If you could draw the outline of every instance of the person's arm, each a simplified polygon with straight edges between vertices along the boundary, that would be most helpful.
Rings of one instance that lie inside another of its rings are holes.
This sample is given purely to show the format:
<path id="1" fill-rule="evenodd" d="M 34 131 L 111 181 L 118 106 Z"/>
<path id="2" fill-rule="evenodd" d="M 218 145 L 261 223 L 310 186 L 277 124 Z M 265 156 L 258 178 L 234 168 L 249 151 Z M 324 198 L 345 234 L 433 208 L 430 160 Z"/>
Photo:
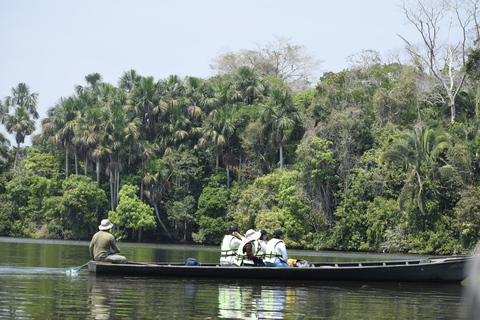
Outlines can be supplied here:
<path id="1" fill-rule="evenodd" d="M 90 243 L 89 247 L 89 251 L 91 259 L 92 260 L 94 260 L 94 254 L 93 249 L 94 245 L 93 244 L 93 239 Z"/>
<path id="2" fill-rule="evenodd" d="M 234 236 L 235 236 L 243 241 L 244 241 L 247 239 L 241 235 L 241 234 L 236 231 L 231 234 Z"/>
<path id="3" fill-rule="evenodd" d="M 281 242 L 277 244 L 276 248 L 278 253 L 281 253 L 285 260 L 286 262 L 288 259 L 288 257 L 285 244 L 282 242 Z"/>
<path id="4" fill-rule="evenodd" d="M 259 244 L 259 252 L 265 253 L 266 251 L 266 245 L 265 241 L 260 241 Z"/>
<path id="5" fill-rule="evenodd" d="M 113 251 L 117 252 L 115 253 L 120 253 L 120 250 L 116 244 L 115 239 L 116 238 L 112 235 L 110 243 L 111 248 L 112 246 Z"/>
<path id="6" fill-rule="evenodd" d="M 92 237 L 92 239 L 89 246 L 89 251 L 91 259 L 92 260 L 94 260 L 94 250 L 95 244 L 97 240 L 95 239 L 97 239 L 96 234 Z"/>
<path id="7" fill-rule="evenodd" d="M 242 242 L 242 240 L 234 238 L 233 237 L 230 243 L 230 245 L 231 249 L 235 249 L 239 247 Z"/>

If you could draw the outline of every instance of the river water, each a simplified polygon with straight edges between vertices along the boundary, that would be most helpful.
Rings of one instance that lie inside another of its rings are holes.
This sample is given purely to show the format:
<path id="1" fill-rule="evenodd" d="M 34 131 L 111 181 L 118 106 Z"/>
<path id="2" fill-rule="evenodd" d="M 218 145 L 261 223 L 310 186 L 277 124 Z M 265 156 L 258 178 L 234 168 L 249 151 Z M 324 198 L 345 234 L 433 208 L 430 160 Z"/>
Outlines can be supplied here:
<path id="1" fill-rule="evenodd" d="M 73 276 L 65 275 L 64 269 L 86 263 L 89 259 L 88 242 L 74 241 L 21 239 L 0 237 L 0 319 L 255 319 L 463 319 L 463 304 L 462 293 L 467 285 L 463 284 L 322 282 L 248 281 L 217 279 L 177 279 L 154 277 L 110 276 L 91 275 L 86 267 Z M 219 247 L 120 243 L 119 247 L 128 260 L 140 262 L 184 262 L 189 256 L 203 263 L 219 261 Z M 331 261 L 392 260 L 420 257 L 409 255 L 392 255 L 289 250 L 289 257 L 295 259 L 303 258 L 311 262 Z"/>

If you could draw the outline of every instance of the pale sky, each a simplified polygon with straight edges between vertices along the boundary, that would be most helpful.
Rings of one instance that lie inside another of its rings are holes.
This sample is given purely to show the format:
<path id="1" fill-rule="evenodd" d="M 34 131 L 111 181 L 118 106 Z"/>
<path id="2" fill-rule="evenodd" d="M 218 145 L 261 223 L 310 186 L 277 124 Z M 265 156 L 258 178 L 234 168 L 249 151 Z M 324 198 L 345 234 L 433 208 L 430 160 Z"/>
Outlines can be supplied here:
<path id="1" fill-rule="evenodd" d="M 338 72 L 349 67 L 345 58 L 362 50 L 376 50 L 383 55 L 403 49 L 404 43 L 396 34 L 400 34 L 413 42 L 418 42 L 419 36 L 412 26 L 405 23 L 406 19 L 395 0 L 294 0 L 236 0 L 138 0 L 134 1 L 114 0 L 0 0 L 0 100 L 11 93 L 11 88 L 23 82 L 29 85 L 32 92 L 39 92 L 38 110 L 42 119 L 46 116 L 46 110 L 55 105 L 59 98 L 72 95 L 76 84 L 85 85 L 84 76 L 95 72 L 100 73 L 104 81 L 116 85 L 123 72 L 134 69 L 143 76 L 152 76 L 157 80 L 166 78 L 172 74 L 207 78 L 213 75 L 210 65 L 212 61 L 223 49 L 228 48 L 234 52 L 240 49 L 256 49 L 256 43 L 266 43 L 274 40 L 274 35 L 290 38 L 292 44 L 305 46 L 316 59 L 324 60 L 322 71 Z M 0 125 L 0 129 L 5 135 L 5 128 Z M 13 145 L 15 140 L 7 135 Z M 36 134 L 40 130 L 38 122 Z"/>

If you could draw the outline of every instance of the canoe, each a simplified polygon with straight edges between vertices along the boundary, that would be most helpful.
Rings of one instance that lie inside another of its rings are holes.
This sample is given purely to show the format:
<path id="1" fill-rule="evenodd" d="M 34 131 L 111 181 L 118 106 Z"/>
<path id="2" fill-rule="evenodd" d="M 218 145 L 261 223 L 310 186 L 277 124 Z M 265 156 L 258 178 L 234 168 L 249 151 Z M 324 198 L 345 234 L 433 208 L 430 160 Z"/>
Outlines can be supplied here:
<path id="1" fill-rule="evenodd" d="M 182 263 L 143 263 L 129 262 L 125 264 L 113 264 L 109 262 L 103 262 L 91 261 L 87 263 L 90 273 L 101 274 L 139 276 L 156 276 L 167 277 L 200 278 L 258 279 L 279 279 L 291 281 L 301 280 L 316 281 L 351 281 L 414 282 L 460 282 L 467 277 L 466 265 L 473 258 L 470 256 L 446 256 L 415 260 L 381 261 L 351 262 L 320 262 L 310 263 L 310 267 L 292 267 L 288 268 L 276 267 L 227 267 L 216 264 L 208 263 L 197 266 L 186 266 Z"/>

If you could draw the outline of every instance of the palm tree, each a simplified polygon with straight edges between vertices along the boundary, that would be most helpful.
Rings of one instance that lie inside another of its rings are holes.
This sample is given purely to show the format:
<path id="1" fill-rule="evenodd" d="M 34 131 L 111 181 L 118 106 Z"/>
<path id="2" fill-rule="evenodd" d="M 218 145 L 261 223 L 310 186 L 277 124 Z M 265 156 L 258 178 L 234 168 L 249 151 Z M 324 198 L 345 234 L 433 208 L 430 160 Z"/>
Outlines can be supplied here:
<path id="1" fill-rule="evenodd" d="M 415 180 L 418 187 L 418 191 L 416 197 L 418 207 L 423 214 L 425 205 L 424 201 L 423 184 L 426 174 L 430 179 L 434 180 L 439 176 L 451 172 L 451 167 L 447 164 L 442 164 L 441 153 L 452 146 L 449 138 L 444 132 L 426 127 L 418 127 L 413 131 L 407 131 L 402 135 L 401 139 L 394 144 L 389 151 L 382 156 L 380 160 L 399 163 L 407 174 L 408 178 L 399 197 L 399 204 L 402 209 L 402 195 Z"/>
<path id="2" fill-rule="evenodd" d="M 283 169 L 283 146 L 287 139 L 288 131 L 292 130 L 300 121 L 300 117 L 297 111 L 292 94 L 289 92 L 276 89 L 272 93 L 267 99 L 266 103 L 262 103 L 260 112 L 261 114 L 260 120 L 263 126 L 264 132 L 270 135 L 271 141 L 274 146 L 279 149 L 280 165 L 280 169 Z"/>
<path id="3" fill-rule="evenodd" d="M 143 179 L 147 173 L 146 169 L 147 167 L 146 166 L 149 160 L 153 158 L 158 150 L 156 144 L 151 143 L 145 140 L 140 140 L 139 143 L 139 150 L 142 160 L 142 164 L 140 168 L 140 173 L 142 177 L 141 181 L 140 196 L 141 201 L 143 202 L 144 188 L 144 179 Z"/>
<path id="4" fill-rule="evenodd" d="M 63 150 L 65 150 L 66 156 L 65 164 L 66 162 L 65 173 L 67 178 L 69 175 L 68 167 L 69 151 L 72 147 L 72 142 L 74 145 L 75 154 L 76 174 L 78 174 L 77 155 L 76 143 L 73 143 L 74 137 L 74 130 L 76 122 L 81 114 L 74 96 L 66 98 L 60 98 L 56 105 L 47 111 L 47 118 L 42 120 L 42 134 L 54 145 L 58 145 Z"/>
<path id="5" fill-rule="evenodd" d="M 23 83 L 19 83 L 17 86 L 11 89 L 12 95 L 5 98 L 6 113 L 9 113 L 9 107 L 19 108 L 20 107 L 25 109 L 27 113 L 33 117 L 33 119 L 38 119 L 39 115 L 36 108 L 38 101 L 38 93 L 30 93 L 30 88 L 27 84 Z"/>
<path id="6" fill-rule="evenodd" d="M 15 137 L 17 144 L 17 148 L 15 157 L 14 168 L 15 170 L 17 164 L 20 147 L 20 143 L 24 143 L 26 136 L 31 134 L 36 130 L 35 121 L 30 119 L 30 115 L 25 108 L 21 107 L 17 107 L 14 115 L 9 115 L 5 124 L 8 132 L 11 133 L 15 133 Z"/>
<path id="7" fill-rule="evenodd" d="M 152 141 L 158 126 L 158 117 L 166 107 L 164 103 L 161 102 L 159 92 L 159 85 L 155 83 L 153 77 L 147 77 L 140 80 L 137 86 L 134 86 L 130 93 L 130 103 L 128 106 L 128 111 L 132 111 L 135 115 L 141 119 L 142 123 L 142 130 L 144 134 L 144 138 L 150 141 Z"/>
<path id="8" fill-rule="evenodd" d="M 11 155 L 9 151 L 10 143 L 10 141 L 5 137 L 3 133 L 0 133 L 0 161 L 3 162 L 7 162 Z"/>
<path id="9" fill-rule="evenodd" d="M 9 133 L 15 132 L 15 137 L 17 144 L 17 148 L 14 165 L 15 169 L 18 158 L 20 144 L 24 142 L 26 136 L 31 134 L 36 130 L 35 121 L 30 119 L 30 115 L 34 119 L 38 119 L 39 115 L 36 108 L 38 101 L 38 93 L 30 93 L 30 87 L 24 83 L 19 83 L 17 86 L 11 89 L 11 95 L 5 98 L 5 104 L 0 106 L 1 123 L 6 125 L 6 128 Z M 11 108 L 15 108 L 14 115 L 9 114 Z"/>
<path id="10" fill-rule="evenodd" d="M 119 80 L 118 82 L 118 86 L 120 89 L 124 89 L 127 93 L 131 92 L 136 86 L 138 86 L 143 77 L 136 72 L 136 70 L 131 69 L 131 70 L 124 72 L 122 76 Z"/>
<path id="11" fill-rule="evenodd" d="M 240 68 L 234 73 L 233 78 L 233 85 L 229 92 L 229 98 L 235 102 L 242 102 L 248 105 L 253 104 L 254 100 L 266 92 L 266 86 L 264 82 L 260 77 L 257 71 L 245 66 Z"/>
<path id="12" fill-rule="evenodd" d="M 84 93 L 95 90 L 102 82 L 102 76 L 98 73 L 93 73 L 86 76 L 85 77 L 85 81 L 87 82 L 87 86 L 75 85 L 75 90 L 77 95 L 81 95 Z"/>
<path id="13" fill-rule="evenodd" d="M 231 152 L 231 139 L 234 135 L 236 130 L 236 126 L 234 118 L 234 112 L 232 108 L 225 105 L 223 108 L 213 110 L 205 120 L 202 129 L 202 136 L 199 140 L 198 143 L 200 147 L 206 147 L 211 146 L 216 149 L 217 156 L 216 157 L 216 171 L 218 171 L 220 153 L 226 148 L 226 153 L 223 158 L 227 175 L 227 184 L 229 188 L 229 165 L 234 164 L 234 158 Z"/>
<path id="14" fill-rule="evenodd" d="M 102 157 L 108 153 L 106 149 L 99 145 L 105 136 L 104 127 L 105 123 L 103 119 L 102 111 L 100 107 L 88 107 L 84 112 L 83 116 L 78 118 L 75 124 L 75 134 L 74 138 L 77 143 L 83 146 L 85 153 L 91 157 L 96 163 L 96 167 L 97 185 L 100 186 L 100 161 Z M 87 163 L 85 163 L 85 167 L 87 167 Z"/>

